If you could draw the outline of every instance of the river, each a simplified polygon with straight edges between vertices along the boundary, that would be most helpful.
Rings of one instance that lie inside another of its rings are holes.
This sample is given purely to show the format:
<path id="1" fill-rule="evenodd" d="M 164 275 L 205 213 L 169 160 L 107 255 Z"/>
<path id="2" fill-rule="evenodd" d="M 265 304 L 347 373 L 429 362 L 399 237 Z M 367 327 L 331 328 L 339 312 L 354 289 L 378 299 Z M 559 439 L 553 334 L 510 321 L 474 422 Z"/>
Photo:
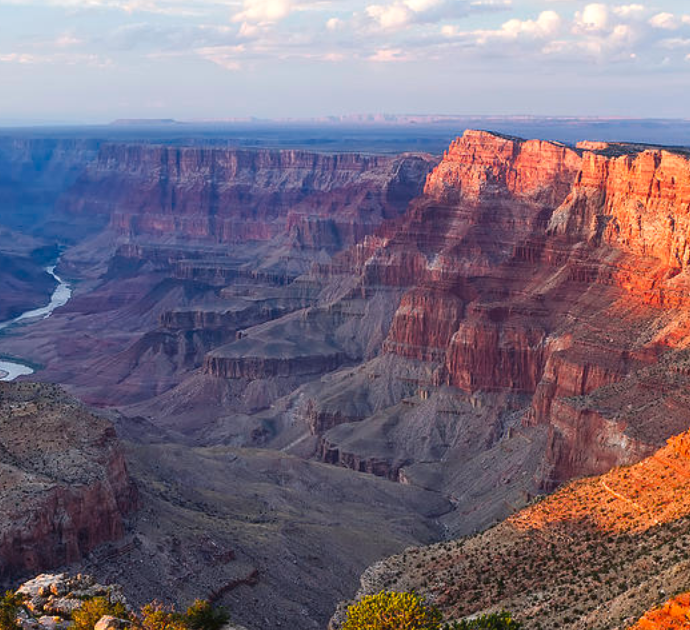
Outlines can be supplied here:
<path id="1" fill-rule="evenodd" d="M 55 273 L 56 265 L 46 267 L 46 272 L 53 276 L 58 283 L 58 285 L 51 296 L 50 302 L 46 306 L 28 311 L 11 320 L 0 323 L 0 331 L 25 321 L 41 319 L 46 319 L 58 308 L 65 305 L 71 297 L 72 291 L 68 284 L 65 282 Z M 28 365 L 20 362 L 12 361 L 8 361 L 0 359 L 0 381 L 10 381 L 14 380 L 18 377 L 33 374 L 35 370 Z"/>

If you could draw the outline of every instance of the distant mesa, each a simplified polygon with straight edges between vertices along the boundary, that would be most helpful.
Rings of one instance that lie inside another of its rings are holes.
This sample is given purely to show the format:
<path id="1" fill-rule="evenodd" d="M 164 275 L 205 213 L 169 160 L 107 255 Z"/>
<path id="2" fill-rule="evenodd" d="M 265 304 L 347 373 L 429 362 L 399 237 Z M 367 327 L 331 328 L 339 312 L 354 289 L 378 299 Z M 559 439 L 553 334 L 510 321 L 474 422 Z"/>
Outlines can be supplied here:
<path id="1" fill-rule="evenodd" d="M 117 119 L 111 122 L 110 125 L 117 126 L 141 126 L 164 125 L 170 125 L 185 124 L 174 119 L 163 118 L 161 119 Z"/>

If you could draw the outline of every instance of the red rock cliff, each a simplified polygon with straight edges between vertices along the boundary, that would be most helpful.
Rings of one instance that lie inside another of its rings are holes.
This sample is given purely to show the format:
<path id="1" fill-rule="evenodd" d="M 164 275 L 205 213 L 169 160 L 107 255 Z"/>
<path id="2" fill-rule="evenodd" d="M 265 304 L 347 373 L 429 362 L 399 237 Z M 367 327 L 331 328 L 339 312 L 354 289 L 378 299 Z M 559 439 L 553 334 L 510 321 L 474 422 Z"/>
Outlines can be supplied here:
<path id="1" fill-rule="evenodd" d="M 662 390 L 649 384 L 654 366 L 685 339 L 689 259 L 690 161 L 685 153 L 638 146 L 598 144 L 575 150 L 556 143 L 520 140 L 471 130 L 454 142 L 427 180 L 424 195 L 414 202 L 407 216 L 343 255 L 330 268 L 337 273 L 348 267 L 359 270 L 365 286 L 389 285 L 407 287 L 384 345 L 385 352 L 437 363 L 434 384 L 452 386 L 467 391 L 514 391 L 532 396 L 532 405 L 524 420 L 526 425 L 549 424 L 548 464 L 542 481 L 547 487 L 578 474 L 593 474 L 646 455 L 671 435 L 687 428 L 680 401 L 643 416 L 635 413 L 635 398 L 649 400 L 645 392 Z M 617 384 L 633 377 L 636 383 L 627 389 Z M 678 382 L 665 388 L 681 397 Z"/>
<path id="2" fill-rule="evenodd" d="M 98 157 L 61 201 L 61 207 L 71 212 L 106 214 L 115 229 L 126 234 L 209 239 L 219 242 L 263 240 L 290 233 L 297 244 L 306 247 L 336 249 L 354 242 L 372 231 L 382 220 L 402 214 L 411 199 L 421 192 L 426 175 L 437 162 L 429 156 L 411 155 L 392 157 L 341 154 L 331 155 L 298 151 L 245 150 L 112 144 L 101 147 Z"/>
<path id="3" fill-rule="evenodd" d="M 121 537 L 124 532 L 124 518 L 137 507 L 137 493 L 127 473 L 123 454 L 113 428 L 107 421 L 95 417 L 56 387 L 44 385 L 0 383 L 0 487 L 2 491 L 0 503 L 0 578 L 7 578 L 20 572 L 43 570 L 79 560 L 98 545 Z"/>

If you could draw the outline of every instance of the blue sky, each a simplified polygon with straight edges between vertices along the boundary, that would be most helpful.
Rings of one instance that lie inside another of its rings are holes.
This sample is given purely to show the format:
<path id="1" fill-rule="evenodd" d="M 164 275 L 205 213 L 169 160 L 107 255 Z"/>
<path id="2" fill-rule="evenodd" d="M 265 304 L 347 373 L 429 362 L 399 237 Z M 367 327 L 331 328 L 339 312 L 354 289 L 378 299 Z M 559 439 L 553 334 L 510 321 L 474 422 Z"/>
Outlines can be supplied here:
<path id="1" fill-rule="evenodd" d="M 366 113 L 578 115 L 687 118 L 690 93 L 690 1 L 670 0 L 595 3 L 565 0 L 0 0 L 0 122 L 106 122 L 115 118 L 148 118 L 209 119 L 243 117 L 301 117 Z"/>

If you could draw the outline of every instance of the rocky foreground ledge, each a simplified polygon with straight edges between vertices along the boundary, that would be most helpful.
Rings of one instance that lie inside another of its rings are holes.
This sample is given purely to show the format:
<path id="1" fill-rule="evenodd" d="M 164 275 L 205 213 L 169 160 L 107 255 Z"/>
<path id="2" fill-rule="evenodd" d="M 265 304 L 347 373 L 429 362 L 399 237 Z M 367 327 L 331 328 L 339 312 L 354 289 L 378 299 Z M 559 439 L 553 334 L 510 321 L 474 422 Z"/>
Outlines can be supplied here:
<path id="1" fill-rule="evenodd" d="M 105 585 L 99 584 L 93 576 L 78 574 L 73 577 L 61 572 L 60 574 L 42 574 L 22 584 L 16 591 L 20 602 L 16 622 L 20 630 L 66 630 L 74 626 L 73 617 L 74 613 L 82 608 L 86 602 L 95 598 L 104 598 L 110 603 L 120 603 L 129 612 L 134 612 L 127 602 L 120 585 L 115 584 Z M 132 626 L 132 621 L 104 614 L 94 625 L 94 630 L 124 630 Z M 247 630 L 243 626 L 227 625 L 221 630 Z"/>
<path id="2" fill-rule="evenodd" d="M 119 585 L 99 585 L 93 577 L 79 574 L 71 578 L 65 574 L 42 574 L 24 583 L 16 592 L 23 601 L 17 619 L 18 625 L 24 630 L 65 630 L 72 625 L 71 615 L 83 606 L 85 601 L 97 597 L 104 597 L 113 602 L 119 602 L 126 605 L 126 600 Z M 129 622 L 111 617 L 103 617 L 95 627 L 99 630 L 118 629 L 127 626 Z"/>

